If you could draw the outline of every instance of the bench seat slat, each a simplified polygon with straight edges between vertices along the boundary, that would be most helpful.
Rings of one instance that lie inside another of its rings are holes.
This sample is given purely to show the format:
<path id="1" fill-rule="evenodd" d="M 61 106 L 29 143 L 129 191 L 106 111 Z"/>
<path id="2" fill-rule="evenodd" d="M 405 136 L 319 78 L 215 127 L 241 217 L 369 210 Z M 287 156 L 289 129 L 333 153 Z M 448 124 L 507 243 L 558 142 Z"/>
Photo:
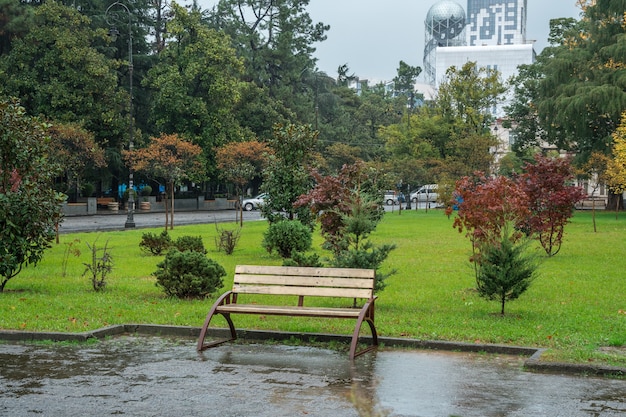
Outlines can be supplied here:
<path id="1" fill-rule="evenodd" d="M 310 276 L 295 276 L 273 275 L 257 275 L 237 274 L 234 278 L 234 284 L 261 284 L 272 285 L 295 286 L 307 286 L 330 287 L 371 289 L 373 285 L 372 279 L 368 278 L 333 278 Z"/>
<path id="2" fill-rule="evenodd" d="M 308 296 L 331 297 L 360 298 L 365 298 L 367 299 L 372 297 L 372 289 L 336 288 L 314 287 L 284 286 L 258 285 L 239 285 L 235 284 L 232 291 L 235 293 L 244 294 L 282 295 L 297 295 Z"/>
<path id="3" fill-rule="evenodd" d="M 311 317 L 347 318 L 357 318 L 361 310 L 360 309 L 338 308 L 305 307 L 287 306 L 256 305 L 236 304 L 227 304 L 218 307 L 217 312 L 234 313 L 246 314 L 300 316 Z"/>
<path id="4" fill-rule="evenodd" d="M 279 266 L 269 266 L 247 265 L 236 265 L 235 274 L 247 274 L 271 275 L 294 276 L 307 276 L 330 277 L 367 278 L 374 279 L 375 271 L 370 269 L 344 268 L 289 267 Z"/>

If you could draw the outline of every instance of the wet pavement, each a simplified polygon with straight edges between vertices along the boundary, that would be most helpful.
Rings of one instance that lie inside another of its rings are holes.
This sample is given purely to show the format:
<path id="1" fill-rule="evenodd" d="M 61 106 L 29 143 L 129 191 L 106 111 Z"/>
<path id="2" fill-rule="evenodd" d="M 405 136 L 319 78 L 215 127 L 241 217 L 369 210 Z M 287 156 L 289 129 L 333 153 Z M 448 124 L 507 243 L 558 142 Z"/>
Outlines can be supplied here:
<path id="1" fill-rule="evenodd" d="M 112 214 L 106 211 L 102 211 L 95 215 L 75 216 L 66 216 L 60 224 L 59 229 L 59 233 L 101 231 L 124 230 L 128 215 L 123 212 Z M 183 211 L 175 212 L 174 217 L 174 225 L 202 224 L 211 223 L 234 222 L 239 221 L 239 211 L 233 210 L 198 211 Z M 133 216 L 135 228 L 164 227 L 165 223 L 165 212 L 136 212 Z M 243 222 L 262 219 L 260 211 L 243 211 Z"/>
<path id="2" fill-rule="evenodd" d="M 228 344 L 199 353 L 195 349 L 196 338 L 131 336 L 125 335 L 92 342 L 66 343 L 0 342 L 0 416 L 66 416 L 105 415 L 150 416 L 318 416 L 322 417 L 377 416 L 463 417 L 530 416 L 536 417 L 621 416 L 626 415 L 626 380 L 528 372 L 521 369 L 525 358 L 520 356 L 407 349 L 384 349 L 366 354 L 350 363 L 345 353 L 321 348 L 278 344 Z"/>

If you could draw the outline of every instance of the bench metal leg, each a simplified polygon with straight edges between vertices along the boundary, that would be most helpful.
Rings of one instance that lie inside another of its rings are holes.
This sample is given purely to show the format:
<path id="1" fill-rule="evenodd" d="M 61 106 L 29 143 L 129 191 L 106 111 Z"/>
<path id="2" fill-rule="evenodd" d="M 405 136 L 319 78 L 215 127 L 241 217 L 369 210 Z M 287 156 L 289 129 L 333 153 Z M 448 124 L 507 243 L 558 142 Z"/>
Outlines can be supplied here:
<path id="1" fill-rule="evenodd" d="M 234 324 L 230 316 L 230 313 L 217 312 L 218 307 L 224 304 L 230 302 L 230 292 L 223 295 L 216 301 L 207 315 L 203 326 L 200 333 L 197 345 L 197 350 L 201 351 L 208 348 L 216 346 L 229 341 L 235 340 L 237 336 Z M 207 343 L 204 343 L 211 319 L 216 313 L 216 312 L 222 315 L 226 320 L 230 329 L 231 337 L 230 339 L 223 339 Z"/>
<path id="2" fill-rule="evenodd" d="M 356 326 L 352 338 L 349 356 L 350 360 L 352 360 L 356 357 L 377 348 L 378 344 L 377 332 L 373 320 L 373 313 L 374 305 L 372 301 L 371 303 L 366 303 L 362 309 L 357 321 Z M 369 347 L 357 352 L 357 348 L 360 329 L 364 320 L 367 322 L 370 328 L 372 335 L 372 346 Z"/>

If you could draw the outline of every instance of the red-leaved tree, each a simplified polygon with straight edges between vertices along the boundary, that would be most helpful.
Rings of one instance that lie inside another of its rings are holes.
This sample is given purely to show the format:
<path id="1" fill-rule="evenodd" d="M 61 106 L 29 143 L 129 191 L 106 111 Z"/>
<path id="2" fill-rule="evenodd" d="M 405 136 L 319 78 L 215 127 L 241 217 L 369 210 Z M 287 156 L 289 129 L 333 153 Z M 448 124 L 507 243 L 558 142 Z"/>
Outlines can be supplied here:
<path id="1" fill-rule="evenodd" d="M 518 181 L 521 190 L 527 195 L 529 216 L 523 220 L 519 226 L 529 234 L 533 234 L 538 239 L 548 256 L 556 255 L 560 250 L 563 238 L 564 228 L 573 214 L 576 203 L 584 197 L 584 191 L 579 187 L 573 184 L 574 172 L 569 158 L 550 158 L 537 154 L 534 163 L 527 163 L 524 168 L 524 173 L 519 176 Z"/>
<path id="2" fill-rule="evenodd" d="M 532 254 L 527 254 L 526 245 L 529 239 L 524 239 L 524 234 L 516 226 L 529 214 L 526 195 L 514 180 L 506 177 L 486 177 L 479 173 L 476 177 L 465 177 L 457 182 L 457 202 L 459 209 L 453 225 L 461 232 L 465 230 L 472 243 L 473 254 L 470 260 L 473 261 L 478 294 L 485 299 L 499 301 L 501 306 L 501 314 L 505 314 L 505 302 L 516 299 L 527 289 L 534 278 L 536 267 Z"/>
<path id="3" fill-rule="evenodd" d="M 262 172 L 268 161 L 268 155 L 271 151 L 266 144 L 256 141 L 246 141 L 242 142 L 232 142 L 224 145 L 218 148 L 216 155 L 217 166 L 221 173 L 222 178 L 236 185 L 240 197 L 243 196 L 243 189 L 254 177 L 260 177 Z M 242 204 L 239 204 L 240 225 L 243 225 Z"/>
<path id="4" fill-rule="evenodd" d="M 124 157 L 129 165 L 137 172 L 142 172 L 146 175 L 156 180 L 161 179 L 165 180 L 166 187 L 165 200 L 166 216 L 165 229 L 167 230 L 169 220 L 169 228 L 173 230 L 174 212 L 174 189 L 175 185 L 185 180 L 200 180 L 204 174 L 204 165 L 202 155 L 202 148 L 190 142 L 186 141 L 176 134 L 162 134 L 157 137 L 151 137 L 148 147 L 123 152 Z M 171 198 L 168 206 L 168 193 Z"/>
<path id="5" fill-rule="evenodd" d="M 515 227 L 529 215 L 526 195 L 514 180 L 507 177 L 487 177 L 482 173 L 477 173 L 472 177 L 464 177 L 456 183 L 456 201 L 449 206 L 458 205 L 458 214 L 452 226 L 461 232 L 465 231 L 472 244 L 473 254 L 471 260 L 478 264 L 482 247 L 497 245 L 504 237 L 516 241 L 523 235 Z"/>

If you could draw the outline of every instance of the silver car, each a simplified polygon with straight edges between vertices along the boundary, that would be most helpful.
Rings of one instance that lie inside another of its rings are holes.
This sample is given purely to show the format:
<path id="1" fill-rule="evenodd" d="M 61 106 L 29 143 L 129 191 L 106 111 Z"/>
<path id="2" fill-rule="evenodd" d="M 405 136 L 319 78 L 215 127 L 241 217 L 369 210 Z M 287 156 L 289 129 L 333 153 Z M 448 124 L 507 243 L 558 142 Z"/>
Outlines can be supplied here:
<path id="1" fill-rule="evenodd" d="M 421 187 L 416 191 L 412 192 L 410 195 L 411 201 L 415 203 L 418 202 L 436 202 L 438 199 L 438 192 L 437 194 L 438 184 L 428 184 Z"/>
<path id="2" fill-rule="evenodd" d="M 387 205 L 394 205 L 398 204 L 398 197 L 395 191 L 391 190 L 387 190 L 384 194 L 384 203 Z"/>
<path id="3" fill-rule="evenodd" d="M 261 208 L 260 207 L 268 197 L 268 193 L 262 193 L 254 197 L 245 199 L 242 201 L 242 205 L 243 209 L 247 211 L 251 211 L 257 209 Z"/>

